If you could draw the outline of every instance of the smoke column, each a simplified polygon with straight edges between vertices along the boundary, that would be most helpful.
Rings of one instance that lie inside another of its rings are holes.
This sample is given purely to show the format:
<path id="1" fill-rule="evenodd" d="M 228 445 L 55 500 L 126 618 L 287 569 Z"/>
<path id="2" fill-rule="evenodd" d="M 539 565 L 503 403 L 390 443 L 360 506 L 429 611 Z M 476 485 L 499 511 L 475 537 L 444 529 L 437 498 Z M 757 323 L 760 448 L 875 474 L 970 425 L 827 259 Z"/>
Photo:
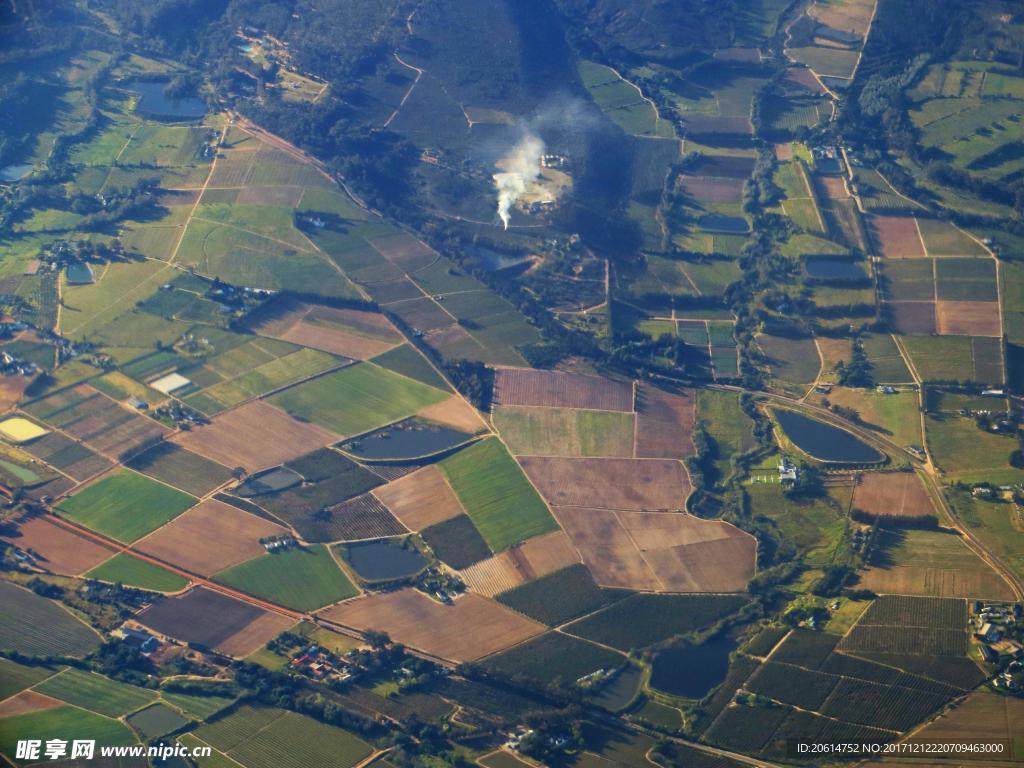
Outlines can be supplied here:
<path id="1" fill-rule="evenodd" d="M 505 228 L 508 228 L 512 206 L 534 181 L 539 177 L 541 170 L 541 159 L 545 148 L 544 141 L 528 130 L 519 141 L 502 159 L 499 164 L 503 171 L 492 176 L 497 190 L 497 212 Z"/>

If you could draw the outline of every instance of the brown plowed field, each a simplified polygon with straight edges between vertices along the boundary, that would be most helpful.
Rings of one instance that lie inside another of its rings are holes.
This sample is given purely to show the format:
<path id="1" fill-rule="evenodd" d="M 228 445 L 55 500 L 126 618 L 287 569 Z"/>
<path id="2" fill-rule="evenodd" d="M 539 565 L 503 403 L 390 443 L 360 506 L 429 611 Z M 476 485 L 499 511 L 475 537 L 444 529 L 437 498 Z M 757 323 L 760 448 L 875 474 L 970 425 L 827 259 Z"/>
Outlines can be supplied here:
<path id="1" fill-rule="evenodd" d="M 402 341 L 401 336 L 382 314 L 351 309 L 345 309 L 307 303 L 292 299 L 281 299 L 265 312 L 251 330 L 258 334 L 287 341 L 345 357 L 365 360 L 389 350 Z"/>
<path id="2" fill-rule="evenodd" d="M 31 550 L 39 556 L 38 564 L 44 568 L 55 573 L 74 576 L 85 573 L 114 555 L 115 551 L 92 540 L 82 537 L 51 521 L 45 516 L 35 516 L 26 518 L 12 531 L 5 530 L 0 539 L 24 550 Z"/>
<path id="3" fill-rule="evenodd" d="M 253 401 L 216 417 L 211 424 L 173 435 L 172 440 L 178 444 L 228 467 L 242 466 L 249 473 L 277 465 L 338 441 L 341 437 L 319 426 L 297 421 L 281 410 L 263 401 Z"/>
<path id="4" fill-rule="evenodd" d="M 916 220 L 909 216 L 889 216 L 872 215 L 864 217 L 867 228 L 878 254 L 885 258 L 922 258 L 926 256 L 918 231 Z"/>
<path id="5" fill-rule="evenodd" d="M 890 322 L 895 332 L 905 334 L 935 334 L 937 329 L 936 316 L 936 302 L 921 301 L 919 302 L 885 302 L 884 306 L 889 315 Z"/>
<path id="6" fill-rule="evenodd" d="M 555 507 L 554 513 L 569 535 L 599 584 L 603 586 L 666 592 L 741 592 L 755 573 L 756 539 L 725 522 L 703 520 L 684 513 L 651 513 L 623 512 L 575 507 Z"/>
<path id="7" fill-rule="evenodd" d="M 846 199 L 850 197 L 849 192 L 842 177 L 822 176 L 816 177 L 816 184 L 825 197 L 829 199 Z"/>
<path id="8" fill-rule="evenodd" d="M 639 385 L 637 393 L 637 410 L 635 454 L 639 458 L 670 458 L 683 459 L 696 453 L 691 436 L 696 417 L 696 400 L 692 390 L 685 390 L 676 394 L 665 392 L 646 385 Z"/>
<path id="9" fill-rule="evenodd" d="M 496 371 L 494 402 L 504 405 L 541 406 L 629 412 L 633 410 L 633 384 L 582 374 L 529 369 L 505 368 Z"/>
<path id="10" fill-rule="evenodd" d="M 740 179 L 709 177 L 683 176 L 679 183 L 690 197 L 700 201 L 730 203 L 738 203 L 742 201 L 744 181 Z"/>
<path id="11" fill-rule="evenodd" d="M 460 662 L 472 661 L 502 650 L 547 630 L 544 626 L 479 595 L 466 594 L 458 598 L 450 605 L 444 605 L 411 588 L 376 594 L 333 606 L 320 614 L 326 619 L 361 630 L 370 629 L 387 632 L 393 640 L 442 658 Z"/>
<path id="12" fill-rule="evenodd" d="M 689 479 L 681 463 L 675 460 L 643 459 L 524 457 L 519 460 L 530 479 L 550 504 L 561 506 L 575 506 L 642 511 L 681 510 L 690 491 Z"/>
<path id="13" fill-rule="evenodd" d="M 580 557 L 565 532 L 560 530 L 530 539 L 518 546 L 475 564 L 461 571 L 462 577 L 473 590 L 489 597 L 581 561 Z"/>
<path id="14" fill-rule="evenodd" d="M 381 502 L 410 530 L 419 531 L 432 525 L 457 516 L 465 511 L 449 485 L 443 473 L 437 465 L 431 465 L 376 489 L 371 493 Z"/>
<path id="15" fill-rule="evenodd" d="M 999 337 L 1002 333 L 998 302 L 990 301 L 938 301 L 936 304 L 938 333 L 945 335 L 954 335 Z"/>
<path id="16" fill-rule="evenodd" d="M 61 701 L 31 690 L 24 690 L 16 695 L 3 701 L 0 705 L 0 718 L 3 718 L 56 708 L 65 704 Z"/>
<path id="17" fill-rule="evenodd" d="M 206 577 L 234 565 L 264 554 L 265 549 L 259 542 L 260 538 L 288 534 L 288 529 L 219 501 L 211 499 L 203 501 L 137 543 L 136 548 L 167 562 Z"/>
<path id="18" fill-rule="evenodd" d="M 913 472 L 885 472 L 883 473 L 867 473 L 860 476 L 859 481 L 854 490 L 852 506 L 874 515 L 896 517 L 918 517 L 935 514 L 935 510 L 920 478 Z"/>
<path id="19" fill-rule="evenodd" d="M 135 620 L 156 632 L 189 643 L 197 644 L 234 656 L 247 656 L 295 623 L 292 619 L 263 609 L 203 587 L 197 587 L 182 595 L 166 599 L 154 604 L 137 615 Z"/>
<path id="20" fill-rule="evenodd" d="M 418 416 L 470 434 L 474 434 L 483 430 L 486 426 L 478 412 L 460 396 L 454 395 L 448 399 L 429 406 L 418 412 Z"/>
<path id="21" fill-rule="evenodd" d="M 773 149 L 776 160 L 781 162 L 791 160 L 793 157 L 793 147 L 791 142 L 773 144 Z"/>

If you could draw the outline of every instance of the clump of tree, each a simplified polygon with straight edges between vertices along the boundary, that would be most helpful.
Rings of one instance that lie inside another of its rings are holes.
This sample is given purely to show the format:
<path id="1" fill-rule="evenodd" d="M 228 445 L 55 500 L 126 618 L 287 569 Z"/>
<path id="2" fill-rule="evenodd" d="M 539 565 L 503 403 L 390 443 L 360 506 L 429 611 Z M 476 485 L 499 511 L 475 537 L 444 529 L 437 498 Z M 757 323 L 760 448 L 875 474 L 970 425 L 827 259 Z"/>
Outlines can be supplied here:
<path id="1" fill-rule="evenodd" d="M 874 381 L 872 372 L 873 367 L 868 358 L 860 338 L 853 340 L 850 362 L 840 361 L 837 367 L 839 383 L 844 386 L 862 388 L 874 386 Z"/>

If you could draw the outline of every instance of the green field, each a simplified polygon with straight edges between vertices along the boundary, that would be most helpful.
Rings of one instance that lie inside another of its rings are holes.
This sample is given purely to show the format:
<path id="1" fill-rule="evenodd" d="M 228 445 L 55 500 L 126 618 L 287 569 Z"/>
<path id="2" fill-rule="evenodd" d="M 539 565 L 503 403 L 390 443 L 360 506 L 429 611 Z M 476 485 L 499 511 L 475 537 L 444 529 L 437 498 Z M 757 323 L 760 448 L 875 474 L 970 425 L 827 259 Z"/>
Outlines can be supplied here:
<path id="1" fill-rule="evenodd" d="M 710 625 L 736 611 L 748 601 L 746 597 L 734 595 L 712 595 L 706 596 L 637 594 L 618 602 L 599 612 L 584 618 L 564 628 L 568 633 L 625 651 L 642 648 Z"/>
<path id="2" fill-rule="evenodd" d="M 31 656 L 83 656 L 95 650 L 101 641 L 94 631 L 61 607 L 59 603 L 41 597 L 29 591 L 5 582 L 0 582 L 0 600 L 5 608 L 0 625 L 0 651 L 16 651 Z"/>
<path id="3" fill-rule="evenodd" d="M 54 674 L 54 670 L 44 666 L 26 666 L 0 657 L 0 700 L 5 699 L 44 680 Z"/>
<path id="4" fill-rule="evenodd" d="M 120 553 L 88 572 L 86 577 L 158 592 L 176 592 L 186 587 L 190 581 L 184 577 L 126 553 Z"/>
<path id="5" fill-rule="evenodd" d="M 433 387 L 444 390 L 449 390 L 449 385 L 424 357 L 420 352 L 410 345 L 402 344 L 378 356 L 370 362 Z"/>
<path id="6" fill-rule="evenodd" d="M 157 699 L 157 694 L 153 691 L 118 682 L 100 675 L 72 668 L 68 668 L 34 688 L 39 692 L 82 708 L 111 717 L 118 717 L 137 710 Z"/>
<path id="7" fill-rule="evenodd" d="M 828 503 L 828 499 L 797 499 L 789 497 L 780 483 L 752 483 L 745 488 L 752 514 L 771 520 L 773 526 L 782 537 L 796 545 L 810 564 L 827 564 L 832 562 L 841 543 L 846 529 L 846 519 L 844 511 Z"/>
<path id="8" fill-rule="evenodd" d="M 630 413 L 553 408 L 503 406 L 495 409 L 493 415 L 494 423 L 513 455 L 582 456 L 632 456 L 634 415 Z"/>
<path id="9" fill-rule="evenodd" d="M 867 425 L 878 428 L 887 437 L 902 446 L 922 444 L 921 423 L 917 392 L 901 391 L 894 394 L 883 394 L 873 390 L 865 390 L 834 387 L 827 397 L 830 403 L 854 409 L 859 415 L 862 421 Z"/>
<path id="10" fill-rule="evenodd" d="M 588 568 L 581 564 L 575 564 L 521 585 L 499 595 L 497 599 L 502 603 L 527 616 L 550 626 L 557 626 L 576 617 L 595 611 L 627 593 L 623 591 L 602 589 L 595 582 Z"/>
<path id="11" fill-rule="evenodd" d="M 145 740 L 153 740 L 172 732 L 180 729 L 189 724 L 189 720 L 183 717 L 175 710 L 162 704 L 157 703 L 127 717 L 126 721 Z"/>
<path id="12" fill-rule="evenodd" d="M 447 393 L 370 363 L 361 363 L 307 382 L 273 396 L 271 402 L 293 415 L 328 428 L 344 436 L 350 436 L 363 433 L 410 416 L 426 406 L 442 401 L 448 397 Z"/>
<path id="13" fill-rule="evenodd" d="M 491 438 L 480 442 L 444 460 L 441 465 L 452 487 L 466 511 L 492 550 L 497 553 L 525 539 L 557 529 L 557 525 L 543 501 L 529 482 L 516 462 L 497 439 Z"/>
<path id="14" fill-rule="evenodd" d="M 876 381 L 887 383 L 898 383 L 909 382 L 913 379 L 892 337 L 887 334 L 863 334 L 861 338 L 862 344 L 870 362 L 873 367 L 872 372 Z"/>
<path id="15" fill-rule="evenodd" d="M 210 696 L 172 691 L 161 691 L 161 699 L 167 703 L 177 708 L 185 714 L 198 720 L 207 720 L 233 702 L 234 699 L 214 695 Z"/>
<path id="16" fill-rule="evenodd" d="M 552 631 L 530 640 L 507 651 L 488 658 L 484 663 L 485 667 L 508 676 L 522 675 L 546 685 L 559 681 L 565 685 L 570 685 L 579 678 L 601 669 L 609 670 L 620 666 L 625 660 L 622 655 L 577 638 Z"/>
<path id="17" fill-rule="evenodd" d="M 977 481 L 988 478 L 997 483 L 1020 482 L 1024 477 L 1024 470 L 1013 469 L 1009 463 L 1010 453 L 1018 447 L 1017 441 L 1011 436 L 989 432 L 978 428 L 973 419 L 945 413 L 929 413 L 926 417 L 927 446 L 936 464 L 953 479 L 970 475 L 970 480 Z"/>
<path id="18" fill-rule="evenodd" d="M 312 545 L 277 553 L 263 555 L 221 572 L 215 577 L 218 582 L 295 610 L 312 611 L 357 594 L 357 590 L 341 570 L 327 548 L 322 545 Z"/>
<path id="19" fill-rule="evenodd" d="M 194 495 L 201 496 L 221 485 L 232 477 L 229 469 L 210 460 L 165 441 L 137 456 L 127 463 L 130 468 Z"/>
<path id="20" fill-rule="evenodd" d="M 193 505 L 197 500 L 191 496 L 126 469 L 120 469 L 60 503 L 59 511 L 76 521 L 94 530 L 124 543 L 130 543 L 155 530 Z"/>
<path id="21" fill-rule="evenodd" d="M 702 389 L 697 391 L 697 416 L 704 426 L 713 442 L 713 450 L 709 462 L 715 472 L 709 473 L 705 467 L 706 479 L 713 484 L 725 484 L 733 474 L 732 461 L 734 457 L 752 450 L 757 445 L 753 433 L 753 421 L 740 409 L 739 394 Z"/>
<path id="22" fill-rule="evenodd" d="M 40 740 L 44 745 L 47 739 L 59 738 L 70 743 L 75 740 L 94 740 L 98 746 L 121 746 L 135 744 L 138 740 L 127 727 L 118 721 L 68 706 L 62 706 L 57 708 L 0 719 L 0 752 L 17 765 L 26 765 L 26 761 L 15 761 L 16 742 L 20 740 Z"/>
<path id="23" fill-rule="evenodd" d="M 306 768 L 313 765 L 329 768 L 348 768 L 367 758 L 373 751 L 370 746 L 347 731 L 320 723 L 302 715 L 277 709 L 267 709 L 244 706 L 227 716 L 199 729 L 195 734 L 209 744 L 248 768 Z"/>

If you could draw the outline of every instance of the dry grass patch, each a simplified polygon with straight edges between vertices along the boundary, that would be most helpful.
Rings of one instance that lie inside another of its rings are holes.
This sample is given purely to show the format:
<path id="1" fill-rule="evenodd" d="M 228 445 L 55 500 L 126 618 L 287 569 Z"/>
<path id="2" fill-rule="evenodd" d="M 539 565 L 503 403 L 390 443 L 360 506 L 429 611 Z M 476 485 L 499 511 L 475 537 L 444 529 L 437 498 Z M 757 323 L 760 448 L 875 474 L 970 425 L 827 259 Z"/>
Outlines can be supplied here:
<path id="1" fill-rule="evenodd" d="M 416 415 L 424 419 L 471 434 L 475 434 L 485 429 L 486 425 L 478 411 L 459 395 L 454 395 L 448 399 L 429 406 L 419 411 Z"/>
<path id="2" fill-rule="evenodd" d="M 210 499 L 200 503 L 136 544 L 137 549 L 192 572 L 207 576 L 263 554 L 265 550 L 259 542 L 259 538 L 287 534 L 288 529 L 219 501 Z"/>
<path id="3" fill-rule="evenodd" d="M 853 494 L 852 506 L 875 517 L 918 518 L 935 515 L 933 504 L 920 478 L 913 472 L 863 473 L 859 478 Z"/>
<path id="4" fill-rule="evenodd" d="M 341 436 L 313 424 L 300 422 L 279 409 L 263 401 L 254 401 L 217 416 L 211 424 L 193 428 L 189 431 L 176 434 L 172 439 L 181 446 L 229 467 L 243 467 L 250 473 L 292 460 L 313 450 L 337 442 Z"/>
<path id="5" fill-rule="evenodd" d="M 12 697 L 5 700 L 0 704 L 0 718 L 4 718 L 31 713 L 64 706 L 64 702 L 46 695 L 30 690 L 25 690 Z"/>
<path id="6" fill-rule="evenodd" d="M 395 517 L 410 530 L 419 531 L 430 526 L 463 514 L 465 510 L 452 490 L 438 465 L 431 465 L 389 483 L 372 491 L 372 495 L 382 502 Z"/>
<path id="7" fill-rule="evenodd" d="M 313 304 L 289 298 L 274 302 L 269 308 L 260 312 L 253 329 L 255 333 L 350 358 L 366 360 L 384 353 L 402 342 L 402 337 L 385 317 L 378 313 Z"/>
<path id="8" fill-rule="evenodd" d="M 393 640 L 441 658 L 459 662 L 473 661 L 517 644 L 546 630 L 544 626 L 479 595 L 466 594 L 458 598 L 450 605 L 444 605 L 411 588 L 368 596 L 331 607 L 320 614 L 326 619 L 361 630 L 371 629 L 387 632 Z"/>

